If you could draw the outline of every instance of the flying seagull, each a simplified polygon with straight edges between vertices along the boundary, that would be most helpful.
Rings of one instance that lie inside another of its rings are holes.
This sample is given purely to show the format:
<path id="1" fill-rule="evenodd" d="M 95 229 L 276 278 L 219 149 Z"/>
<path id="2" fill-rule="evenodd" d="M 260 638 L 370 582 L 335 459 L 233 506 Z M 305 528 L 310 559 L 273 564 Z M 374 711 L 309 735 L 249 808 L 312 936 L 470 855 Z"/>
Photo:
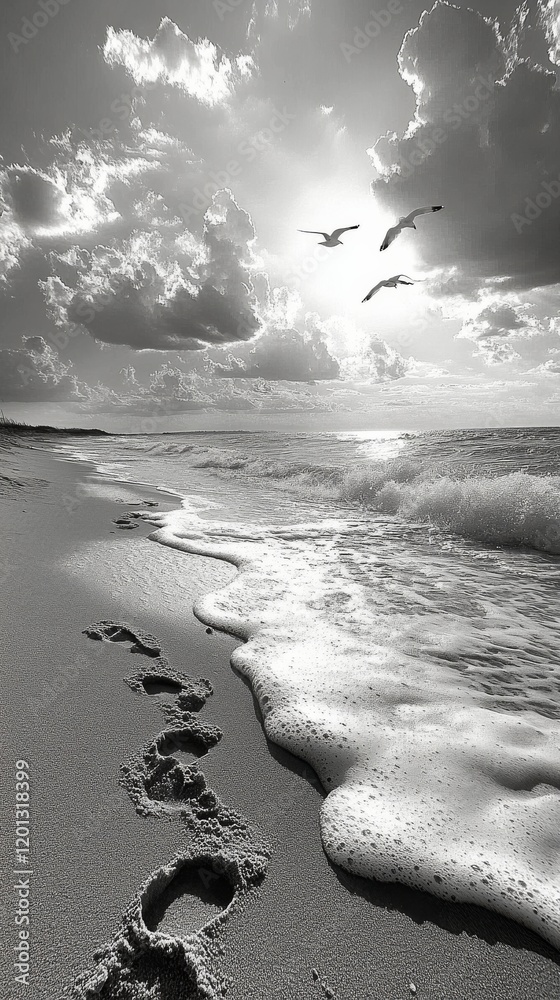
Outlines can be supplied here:
<path id="1" fill-rule="evenodd" d="M 400 218 L 398 223 L 387 231 L 385 238 L 380 248 L 381 251 L 386 250 L 397 237 L 403 229 L 408 228 L 417 229 L 414 221 L 416 217 L 434 212 L 440 211 L 445 206 L 431 206 L 419 208 L 413 211 L 406 216 Z"/>
<path id="2" fill-rule="evenodd" d="M 332 247 L 343 244 L 339 237 L 345 232 L 359 228 L 358 224 L 353 226 L 345 227 L 334 230 L 330 236 L 327 232 L 317 231 L 298 230 L 299 232 L 308 233 L 312 233 L 324 236 L 324 240 L 319 241 L 319 245 L 324 245 L 328 247 Z"/>
<path id="3" fill-rule="evenodd" d="M 412 279 L 405 275 L 401 274 L 398 274 L 381 281 L 369 291 L 365 298 L 361 302 L 365 302 L 371 299 L 373 295 L 377 293 L 382 287 L 395 288 L 400 284 L 407 285 L 413 284 L 416 279 Z"/>

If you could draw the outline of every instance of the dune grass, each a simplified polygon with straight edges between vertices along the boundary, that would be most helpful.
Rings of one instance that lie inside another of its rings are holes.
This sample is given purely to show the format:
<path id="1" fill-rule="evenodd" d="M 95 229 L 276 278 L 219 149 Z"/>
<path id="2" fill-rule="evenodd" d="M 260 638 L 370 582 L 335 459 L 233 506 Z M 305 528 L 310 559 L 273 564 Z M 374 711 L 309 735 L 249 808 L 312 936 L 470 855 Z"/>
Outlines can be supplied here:
<path id="1" fill-rule="evenodd" d="M 101 435 L 106 436 L 108 432 L 95 428 L 65 428 L 55 427 L 48 425 L 31 425 L 25 422 L 15 420 L 6 416 L 2 410 L 0 410 L 0 432 L 8 432 L 11 434 L 31 434 L 43 433 L 54 434 L 67 434 L 87 436 L 96 436 Z"/>

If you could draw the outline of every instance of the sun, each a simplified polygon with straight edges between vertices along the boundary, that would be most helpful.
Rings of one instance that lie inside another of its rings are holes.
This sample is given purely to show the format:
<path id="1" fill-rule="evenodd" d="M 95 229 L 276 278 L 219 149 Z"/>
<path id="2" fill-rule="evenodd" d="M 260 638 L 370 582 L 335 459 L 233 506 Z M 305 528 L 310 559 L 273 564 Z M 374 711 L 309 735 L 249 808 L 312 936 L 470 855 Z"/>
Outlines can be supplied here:
<path id="1" fill-rule="evenodd" d="M 368 303 L 362 304 L 363 297 L 378 282 L 396 274 L 405 274 L 413 278 L 422 271 L 414 244 L 414 233 L 402 233 L 387 250 L 381 252 L 380 247 L 387 229 L 397 221 L 393 215 L 380 207 L 368 190 L 361 185 L 346 185 L 346 189 L 332 180 L 319 182 L 300 196 L 290 210 L 285 226 L 286 236 L 281 264 L 282 282 L 299 294 L 305 307 L 321 313 L 351 318 L 356 322 L 394 328 L 396 323 L 405 322 L 412 303 L 419 299 L 415 286 L 400 286 L 397 290 L 383 289 Z M 299 229 L 323 230 L 330 233 L 337 227 L 359 225 L 359 229 L 346 232 L 340 236 L 342 245 L 330 249 L 321 245 L 322 236 L 298 232 Z"/>

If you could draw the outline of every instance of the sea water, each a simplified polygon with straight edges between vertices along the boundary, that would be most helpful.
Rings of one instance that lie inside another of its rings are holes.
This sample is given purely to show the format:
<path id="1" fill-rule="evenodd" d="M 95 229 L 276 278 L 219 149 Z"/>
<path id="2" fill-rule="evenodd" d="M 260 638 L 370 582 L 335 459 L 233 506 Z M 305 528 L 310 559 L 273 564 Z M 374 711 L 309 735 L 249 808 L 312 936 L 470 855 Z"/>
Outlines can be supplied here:
<path id="1" fill-rule="evenodd" d="M 62 450 L 94 461 L 102 472 L 174 490 L 182 499 L 175 512 L 149 514 L 154 540 L 175 548 L 231 561 L 240 570 L 229 588 L 199 600 L 195 610 L 203 621 L 243 638 L 232 660 L 253 685 L 268 737 L 314 766 L 327 793 L 321 808 L 322 843 L 331 859 L 352 873 L 419 887 L 445 899 L 477 903 L 518 920 L 560 948 L 560 430 L 552 427 L 403 434 L 195 433 L 115 437 L 63 444 Z"/>

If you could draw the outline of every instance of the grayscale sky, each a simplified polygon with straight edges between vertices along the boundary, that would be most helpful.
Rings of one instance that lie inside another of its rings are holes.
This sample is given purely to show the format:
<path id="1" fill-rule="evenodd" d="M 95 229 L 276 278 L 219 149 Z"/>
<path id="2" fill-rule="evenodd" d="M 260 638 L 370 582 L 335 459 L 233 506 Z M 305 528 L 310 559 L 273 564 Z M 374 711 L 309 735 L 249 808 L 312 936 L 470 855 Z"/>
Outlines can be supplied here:
<path id="1" fill-rule="evenodd" d="M 0 74 L 0 405 L 7 414 L 27 419 L 129 430 L 247 427 L 424 429 L 434 427 L 558 424 L 560 396 L 560 88 L 560 0 L 482 1 L 473 7 L 440 2 L 428 8 L 419 0 L 142 0 L 4 0 L 0 12 Z M 379 248 L 388 227 L 417 206 L 442 204 L 443 211 L 419 218 L 416 231 L 406 230 L 382 253 Z M 360 224 L 330 250 L 298 229 L 324 230 Z M 400 272 L 419 280 L 361 301 L 375 283 Z"/>

